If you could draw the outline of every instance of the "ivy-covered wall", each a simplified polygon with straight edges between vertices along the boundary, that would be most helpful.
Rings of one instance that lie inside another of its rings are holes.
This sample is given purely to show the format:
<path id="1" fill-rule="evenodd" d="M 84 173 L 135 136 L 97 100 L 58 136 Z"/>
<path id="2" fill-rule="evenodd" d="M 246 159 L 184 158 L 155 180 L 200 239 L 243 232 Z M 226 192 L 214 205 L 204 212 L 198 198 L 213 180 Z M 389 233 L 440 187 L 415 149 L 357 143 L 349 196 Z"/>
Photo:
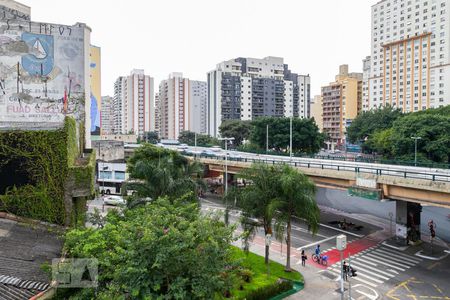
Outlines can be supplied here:
<path id="1" fill-rule="evenodd" d="M 88 185 L 93 190 L 93 168 L 92 158 L 95 162 L 95 153 L 92 153 L 85 164 L 80 159 L 80 155 L 83 144 L 80 140 L 83 128 L 77 128 L 77 124 L 74 119 L 67 117 L 63 127 L 57 130 L 21 131 L 16 130 L 0 132 L 0 178 L 10 176 L 7 186 L 0 185 L 0 211 L 4 211 L 21 216 L 63 225 L 71 222 L 67 218 L 67 198 L 71 191 L 66 191 L 68 179 L 74 177 L 76 185 Z"/>

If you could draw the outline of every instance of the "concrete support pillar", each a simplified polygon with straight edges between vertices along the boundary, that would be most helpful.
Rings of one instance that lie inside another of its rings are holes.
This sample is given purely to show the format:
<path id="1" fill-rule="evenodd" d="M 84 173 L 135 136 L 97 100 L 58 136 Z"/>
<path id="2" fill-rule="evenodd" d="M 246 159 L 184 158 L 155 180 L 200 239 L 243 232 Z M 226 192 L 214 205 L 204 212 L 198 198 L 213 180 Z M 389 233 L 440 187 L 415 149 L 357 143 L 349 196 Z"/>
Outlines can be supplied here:
<path id="1" fill-rule="evenodd" d="M 415 203 L 411 202 L 401 201 L 396 201 L 396 237 L 401 240 L 405 239 L 405 244 L 409 242 L 415 242 L 419 241 L 421 237 L 420 232 L 420 217 L 422 209 L 420 204 Z"/>

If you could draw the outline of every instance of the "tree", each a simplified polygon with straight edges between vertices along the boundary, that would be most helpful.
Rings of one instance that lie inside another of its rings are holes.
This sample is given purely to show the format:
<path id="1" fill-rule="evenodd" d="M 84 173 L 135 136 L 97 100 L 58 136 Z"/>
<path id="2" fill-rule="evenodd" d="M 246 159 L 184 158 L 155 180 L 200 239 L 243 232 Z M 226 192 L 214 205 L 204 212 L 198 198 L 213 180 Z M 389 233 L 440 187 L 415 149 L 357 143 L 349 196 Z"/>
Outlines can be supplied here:
<path id="1" fill-rule="evenodd" d="M 158 133 L 154 131 L 149 131 L 151 132 L 144 132 L 143 139 L 143 141 L 152 144 L 156 144 L 160 141 Z"/>
<path id="2" fill-rule="evenodd" d="M 108 214 L 106 225 L 102 228 L 75 229 L 67 233 L 64 248 L 69 257 L 97 258 L 99 266 L 98 289 L 82 289 L 75 296 L 79 299 L 212 299 L 223 292 L 229 278 L 230 268 L 234 263 L 231 259 L 232 228 L 225 227 L 219 219 L 200 215 L 197 204 L 185 205 L 185 201 L 172 203 L 163 197 L 150 204 L 132 209 L 125 209 L 122 213 L 114 212 Z"/>
<path id="3" fill-rule="evenodd" d="M 290 144 L 290 118 L 261 117 L 251 122 L 253 126 L 250 136 L 250 141 L 261 149 L 266 149 L 266 142 L 267 124 L 269 127 L 269 149 L 275 149 L 276 151 L 287 150 Z M 298 152 L 310 154 L 314 154 L 318 152 L 322 146 L 324 141 L 324 135 L 320 133 L 318 127 L 313 119 L 307 119 L 293 118 L 293 131 L 292 140 L 293 152 Z"/>
<path id="4" fill-rule="evenodd" d="M 241 146 L 244 140 L 246 140 L 249 138 L 252 127 L 251 121 L 233 120 L 226 120 L 220 125 L 219 130 L 221 137 L 234 137 L 233 146 L 237 147 Z"/>
<path id="5" fill-rule="evenodd" d="M 197 199 L 198 189 L 203 187 L 204 184 L 202 180 L 203 171 L 203 166 L 197 161 L 192 161 L 179 154 L 178 152 L 154 146 L 149 144 L 146 144 L 136 150 L 134 154 L 128 161 L 127 169 L 130 175 L 130 179 L 126 185 L 126 189 L 135 191 L 138 198 L 149 197 L 153 199 L 163 196 L 168 196 L 172 199 L 189 193 L 193 200 Z"/>
<path id="6" fill-rule="evenodd" d="M 214 145 L 218 145 L 220 144 L 218 140 L 208 135 L 202 134 L 197 134 L 197 146 L 204 147 L 209 147 Z M 190 146 L 195 146 L 195 132 L 189 131 L 183 131 L 179 133 L 178 142 L 186 144 Z"/>
<path id="7" fill-rule="evenodd" d="M 430 112 L 412 113 L 394 122 L 392 129 L 392 136 L 391 140 L 392 146 L 392 157 L 402 157 L 412 161 L 414 157 L 414 140 L 410 137 L 421 137 L 417 144 L 418 157 L 423 159 L 441 163 L 450 163 L 450 109 L 437 109 Z"/>
<path id="8" fill-rule="evenodd" d="M 394 108 L 390 106 L 387 106 L 377 109 L 363 112 L 354 119 L 351 124 L 347 130 L 347 135 L 350 142 L 353 143 L 363 142 L 367 139 L 373 134 L 377 131 L 388 129 L 392 127 L 394 122 L 395 121 L 403 116 L 401 110 Z"/>
<path id="9" fill-rule="evenodd" d="M 280 190 L 280 194 L 277 200 L 272 204 L 280 213 L 277 217 L 277 222 L 286 223 L 286 242 L 287 246 L 286 265 L 285 271 L 291 271 L 290 260 L 291 237 L 292 221 L 294 216 L 305 219 L 313 233 L 317 232 L 320 212 L 315 199 L 315 185 L 306 175 L 287 165 L 282 167 L 282 173 L 279 178 Z"/>
<path id="10" fill-rule="evenodd" d="M 275 208 L 272 204 L 277 198 L 278 182 L 275 178 L 279 178 L 281 170 L 279 166 L 268 165 L 266 164 L 258 163 L 251 166 L 251 168 L 243 170 L 239 175 L 239 176 L 252 183 L 243 188 L 238 197 L 238 204 L 242 211 L 243 212 L 241 220 L 242 227 L 247 231 L 251 232 L 250 228 L 257 226 L 262 226 L 265 234 L 272 234 L 272 223 L 275 212 Z M 265 262 L 268 263 L 269 246 L 266 246 L 265 253 Z M 255 223 L 252 218 L 258 219 L 258 223 Z"/>

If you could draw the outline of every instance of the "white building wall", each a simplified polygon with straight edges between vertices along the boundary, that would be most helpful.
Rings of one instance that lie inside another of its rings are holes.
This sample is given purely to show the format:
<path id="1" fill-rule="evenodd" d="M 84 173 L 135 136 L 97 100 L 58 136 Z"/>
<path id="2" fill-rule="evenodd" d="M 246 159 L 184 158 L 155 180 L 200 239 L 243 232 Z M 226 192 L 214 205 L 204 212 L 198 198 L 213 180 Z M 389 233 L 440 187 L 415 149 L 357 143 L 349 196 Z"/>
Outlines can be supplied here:
<path id="1" fill-rule="evenodd" d="M 246 77 L 242 76 L 241 79 L 241 120 L 252 120 L 252 82 L 251 77 Z"/>
<path id="2" fill-rule="evenodd" d="M 287 117 L 292 117 L 293 115 L 293 82 L 291 81 L 286 81 L 285 79 L 284 84 L 285 95 L 284 98 L 284 116 Z"/>
<path id="3" fill-rule="evenodd" d="M 369 83 L 369 104 L 371 109 L 383 105 L 389 104 L 397 106 L 407 112 L 442 106 L 450 104 L 449 92 L 450 52 L 450 0 L 423 0 L 411 1 L 385 0 L 372 6 L 371 69 Z"/>
<path id="4" fill-rule="evenodd" d="M 202 134 L 207 134 L 207 83 L 200 81 L 194 81 L 190 80 L 189 82 L 190 86 L 189 91 L 189 100 L 190 98 L 189 110 L 190 130 L 197 133 Z"/>
<path id="5" fill-rule="evenodd" d="M 310 115 L 311 96 L 310 95 L 311 91 L 310 90 L 311 80 L 309 75 L 299 75 L 298 77 L 299 93 L 299 101 L 298 105 L 299 111 L 299 118 L 308 118 Z"/>

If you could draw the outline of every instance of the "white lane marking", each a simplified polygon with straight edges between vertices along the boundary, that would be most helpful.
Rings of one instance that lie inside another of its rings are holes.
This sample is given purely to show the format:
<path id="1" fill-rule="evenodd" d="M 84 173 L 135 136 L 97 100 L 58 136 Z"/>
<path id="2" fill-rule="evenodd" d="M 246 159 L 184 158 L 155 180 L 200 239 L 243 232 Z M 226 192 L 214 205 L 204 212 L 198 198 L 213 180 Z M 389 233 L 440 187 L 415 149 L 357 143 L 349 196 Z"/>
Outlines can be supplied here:
<path id="1" fill-rule="evenodd" d="M 350 277 L 353 279 L 357 280 L 361 282 L 369 285 L 373 287 L 377 287 L 377 285 L 371 282 L 369 282 L 360 278 L 356 277 Z M 334 269 L 329 269 L 332 271 L 340 275 L 340 270 Z"/>
<path id="2" fill-rule="evenodd" d="M 366 258 L 368 256 L 377 260 L 383 261 L 388 263 L 394 266 L 398 266 L 400 267 L 409 269 L 411 266 L 406 264 L 397 262 L 392 260 L 392 259 L 379 256 L 380 255 L 373 254 L 373 252 L 366 254 Z"/>
<path id="3" fill-rule="evenodd" d="M 307 245 L 299 247 L 299 248 L 296 249 L 299 250 L 299 251 L 305 249 L 318 245 L 330 240 L 335 239 L 338 235 L 334 236 L 333 236 L 322 240 L 317 242 L 311 243 Z"/>
<path id="4" fill-rule="evenodd" d="M 292 225 L 292 229 L 295 231 L 299 231 L 304 233 L 308 233 L 311 234 L 311 232 L 306 229 L 300 227 L 295 225 Z M 315 235 L 323 238 L 327 238 L 329 237 L 324 235 L 317 233 Z"/>
<path id="5" fill-rule="evenodd" d="M 412 261 L 416 263 L 421 263 L 419 262 L 423 261 L 423 260 L 419 258 L 414 258 L 405 254 L 399 253 L 384 247 L 380 247 L 378 250 L 387 254 L 392 255 L 403 258 L 407 260 L 408 260 Z"/>
<path id="6" fill-rule="evenodd" d="M 362 264 L 364 263 L 354 261 L 353 263 L 352 261 L 352 265 L 354 264 L 359 271 L 360 268 L 367 269 L 369 269 L 375 272 L 374 273 L 373 275 L 375 275 L 381 278 L 383 276 L 379 275 L 376 275 L 375 271 L 376 272 L 377 272 L 384 275 L 383 278 L 387 280 L 390 278 L 395 277 L 395 274 L 391 274 L 376 268 L 366 265 Z M 367 271 L 369 270 L 365 270 Z"/>
<path id="7" fill-rule="evenodd" d="M 384 262 L 380 260 L 369 257 L 368 258 L 366 254 L 366 256 L 364 256 L 364 260 L 369 260 L 377 264 L 382 264 L 389 267 L 402 271 L 406 271 L 407 270 L 396 266 L 394 266 L 388 262 Z M 363 259 L 358 259 L 361 261 L 363 261 Z"/>
<path id="8" fill-rule="evenodd" d="M 367 273 L 377 277 L 385 280 L 389 280 L 390 278 L 385 276 L 383 276 L 379 274 L 372 271 L 370 271 L 366 269 L 368 267 L 360 265 L 359 265 L 356 263 L 352 262 L 352 265 L 356 265 L 357 275 Z M 391 278 L 394 277 L 394 275 L 391 275 Z M 376 270 L 378 271 L 377 268 Z M 381 281 L 380 283 L 382 283 Z M 364 273 L 361 273 L 362 272 Z"/>
<path id="9" fill-rule="evenodd" d="M 331 229 L 338 231 L 342 233 L 343 233 L 354 236 L 355 237 L 361 238 L 364 236 L 362 235 L 356 234 L 348 231 L 342 230 L 341 229 L 330 226 L 320 223 L 319 224 L 320 226 Z"/>
<path id="10" fill-rule="evenodd" d="M 417 263 L 408 261 L 401 259 L 403 258 L 395 258 L 383 253 L 378 252 L 380 251 L 375 250 L 370 253 L 376 255 L 382 258 L 385 258 L 394 262 L 401 263 L 406 264 L 404 265 L 415 266 L 416 264 Z"/>

